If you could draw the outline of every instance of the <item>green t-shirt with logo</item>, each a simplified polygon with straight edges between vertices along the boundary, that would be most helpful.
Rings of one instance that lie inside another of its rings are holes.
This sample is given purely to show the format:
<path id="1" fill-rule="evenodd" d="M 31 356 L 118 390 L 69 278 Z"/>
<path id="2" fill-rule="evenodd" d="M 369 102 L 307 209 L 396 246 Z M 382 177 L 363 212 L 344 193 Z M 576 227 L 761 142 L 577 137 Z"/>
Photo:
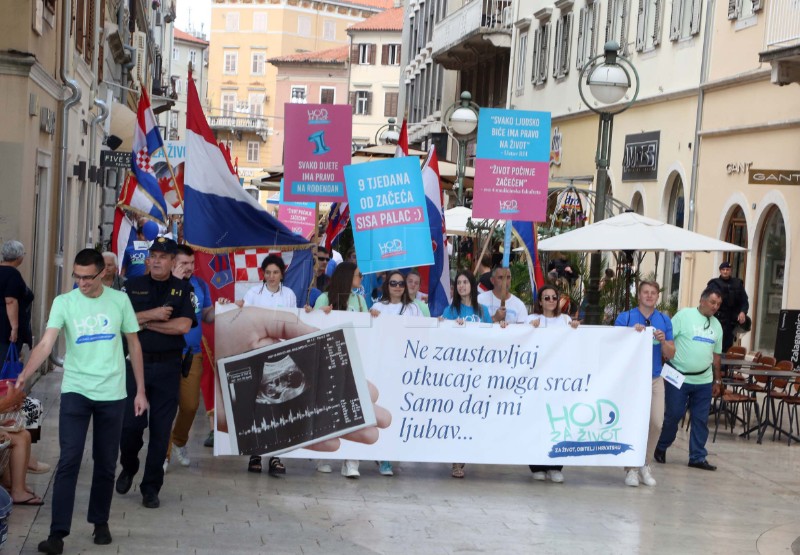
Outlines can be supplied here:
<path id="1" fill-rule="evenodd" d="M 123 293 L 104 286 L 102 294 L 95 298 L 86 297 L 78 288 L 57 297 L 54 301 L 46 327 L 65 331 L 66 351 L 62 384 L 62 393 L 78 393 L 94 401 L 115 401 L 126 397 L 125 363 L 122 342 L 122 334 L 139 332 L 139 327 L 136 316 L 128 296 Z"/>
<path id="2" fill-rule="evenodd" d="M 704 371 L 701 375 L 686 375 L 684 383 L 695 385 L 711 383 L 713 379 L 713 371 L 712 366 L 714 353 L 721 354 L 723 330 L 716 316 L 707 317 L 701 314 L 697 307 L 681 309 L 672 319 L 673 334 L 676 352 L 674 358 L 670 361 L 673 366 L 683 373 L 690 373 Z"/>

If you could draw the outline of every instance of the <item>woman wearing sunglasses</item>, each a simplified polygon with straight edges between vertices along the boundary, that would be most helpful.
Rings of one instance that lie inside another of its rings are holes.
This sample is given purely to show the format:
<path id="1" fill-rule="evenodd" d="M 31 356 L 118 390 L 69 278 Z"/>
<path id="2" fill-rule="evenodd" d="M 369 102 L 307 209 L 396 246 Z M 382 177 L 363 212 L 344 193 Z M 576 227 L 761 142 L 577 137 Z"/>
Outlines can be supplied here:
<path id="1" fill-rule="evenodd" d="M 314 309 L 321 310 L 327 314 L 334 310 L 361 312 L 367 312 L 367 304 L 364 296 L 356 292 L 362 288 L 363 275 L 359 270 L 356 264 L 348 261 L 337 265 L 330 279 L 327 292 L 322 293 L 315 302 Z M 341 472 L 344 477 L 355 479 L 360 476 L 358 460 L 343 460 Z M 317 471 L 324 473 L 330 473 L 332 469 L 330 464 L 326 460 L 322 460 L 317 463 Z M 313 309 L 306 304 L 305 311 L 309 312 Z"/>
<path id="2" fill-rule="evenodd" d="M 370 310 L 373 317 L 377 317 L 381 314 L 388 314 L 418 317 L 422 315 L 419 308 L 413 301 L 409 295 L 405 277 L 403 274 L 397 271 L 393 271 L 388 273 L 387 277 L 383 282 L 381 290 L 381 300 L 375 303 Z"/>
<path id="3" fill-rule="evenodd" d="M 536 328 L 557 328 L 570 327 L 574 329 L 579 326 L 579 322 L 570 318 L 568 314 L 562 314 L 559 303 L 560 293 L 555 285 L 546 285 L 538 290 L 538 297 L 534 307 L 534 313 L 528 317 L 529 323 Z M 553 483 L 562 483 L 564 480 L 562 472 L 563 466 L 528 465 L 535 480 L 544 481 L 549 478 Z"/>

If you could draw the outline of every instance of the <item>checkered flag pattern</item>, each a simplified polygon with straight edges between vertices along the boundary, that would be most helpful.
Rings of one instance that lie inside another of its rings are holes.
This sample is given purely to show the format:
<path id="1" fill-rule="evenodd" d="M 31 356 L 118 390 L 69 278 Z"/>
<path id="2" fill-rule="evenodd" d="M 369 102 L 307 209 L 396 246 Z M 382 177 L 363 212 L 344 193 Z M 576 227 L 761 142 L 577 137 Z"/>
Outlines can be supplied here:
<path id="1" fill-rule="evenodd" d="M 137 165 L 140 169 L 144 171 L 152 174 L 153 170 L 151 164 L 151 158 L 148 153 L 146 148 L 142 148 L 137 152 L 136 157 L 136 161 Z"/>

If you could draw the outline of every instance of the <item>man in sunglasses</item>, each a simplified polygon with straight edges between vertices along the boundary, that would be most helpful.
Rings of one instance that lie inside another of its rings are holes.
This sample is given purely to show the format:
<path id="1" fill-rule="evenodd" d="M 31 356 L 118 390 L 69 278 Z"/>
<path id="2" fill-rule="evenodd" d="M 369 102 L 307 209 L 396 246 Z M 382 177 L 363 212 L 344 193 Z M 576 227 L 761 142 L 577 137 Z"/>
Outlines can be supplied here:
<path id="1" fill-rule="evenodd" d="M 705 445 L 708 437 L 708 421 L 712 396 L 716 397 L 722 394 L 721 360 L 723 333 L 722 327 L 714 315 L 719 309 L 722 298 L 717 288 L 707 287 L 702 293 L 698 307 L 686 308 L 678 311 L 672 319 L 675 348 L 675 357 L 661 370 L 665 381 L 665 411 L 663 428 L 653 458 L 660 463 L 666 463 L 666 451 L 674 441 L 679 423 L 688 407 L 691 419 L 689 453 L 689 467 L 712 471 L 717 467 L 707 462 Z"/>
<path id="2" fill-rule="evenodd" d="M 640 281 L 638 289 L 638 306 L 629 311 L 622 313 L 616 318 L 615 326 L 633 327 L 639 333 L 649 327 L 653 327 L 652 370 L 652 386 L 648 440 L 644 466 L 638 468 L 626 467 L 625 485 L 636 487 L 641 483 L 651 487 L 657 484 L 652 475 L 650 466 L 656 444 L 659 440 L 663 425 L 665 396 L 663 379 L 661 375 L 663 359 L 671 360 L 675 353 L 672 324 L 668 316 L 656 309 L 661 287 L 654 281 Z"/>
<path id="3" fill-rule="evenodd" d="M 78 287 L 53 300 L 45 333 L 33 351 L 16 384 L 19 389 L 48 357 L 60 334 L 64 330 L 66 350 L 59 416 L 59 437 L 60 455 L 53 488 L 52 517 L 49 538 L 38 545 L 38 551 L 57 555 L 63 552 L 63 538 L 70 534 L 74 506 L 76 486 L 90 420 L 94 421 L 93 430 L 92 458 L 94 466 L 87 520 L 94 525 L 94 543 L 100 545 L 110 544 L 112 540 L 108 524 L 121 431 L 126 409 L 133 416 L 143 414 L 148 408 L 143 375 L 142 355 L 138 335 L 139 325 L 130 301 L 125 294 L 103 286 L 102 279 L 106 271 L 103 256 L 94 249 L 84 249 L 75 256 L 72 276 Z M 126 401 L 126 375 L 122 341 L 123 334 L 127 340 L 133 386 L 130 402 Z"/>

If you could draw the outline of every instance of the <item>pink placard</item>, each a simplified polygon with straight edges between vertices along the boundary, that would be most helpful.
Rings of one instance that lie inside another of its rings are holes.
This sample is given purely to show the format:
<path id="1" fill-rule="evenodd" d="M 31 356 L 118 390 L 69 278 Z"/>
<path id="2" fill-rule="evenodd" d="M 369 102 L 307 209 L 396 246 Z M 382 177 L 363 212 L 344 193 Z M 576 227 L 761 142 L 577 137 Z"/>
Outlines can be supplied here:
<path id="1" fill-rule="evenodd" d="M 343 167 L 351 163 L 352 139 L 352 107 L 348 105 L 310 104 L 285 104 L 284 172 L 285 190 L 284 197 L 286 201 L 307 202 L 337 202 L 346 200 Z"/>
<path id="2" fill-rule="evenodd" d="M 279 205 L 278 215 L 278 219 L 293 232 L 304 237 L 309 238 L 313 235 L 315 229 L 316 213 L 316 209 L 312 208 L 294 205 L 290 203 L 283 203 Z"/>
<path id="3" fill-rule="evenodd" d="M 481 202 L 473 204 L 472 211 L 474 217 L 507 220 L 542 221 L 546 219 L 549 162 L 508 161 L 477 158 L 475 162 L 475 194 L 480 196 Z"/>

